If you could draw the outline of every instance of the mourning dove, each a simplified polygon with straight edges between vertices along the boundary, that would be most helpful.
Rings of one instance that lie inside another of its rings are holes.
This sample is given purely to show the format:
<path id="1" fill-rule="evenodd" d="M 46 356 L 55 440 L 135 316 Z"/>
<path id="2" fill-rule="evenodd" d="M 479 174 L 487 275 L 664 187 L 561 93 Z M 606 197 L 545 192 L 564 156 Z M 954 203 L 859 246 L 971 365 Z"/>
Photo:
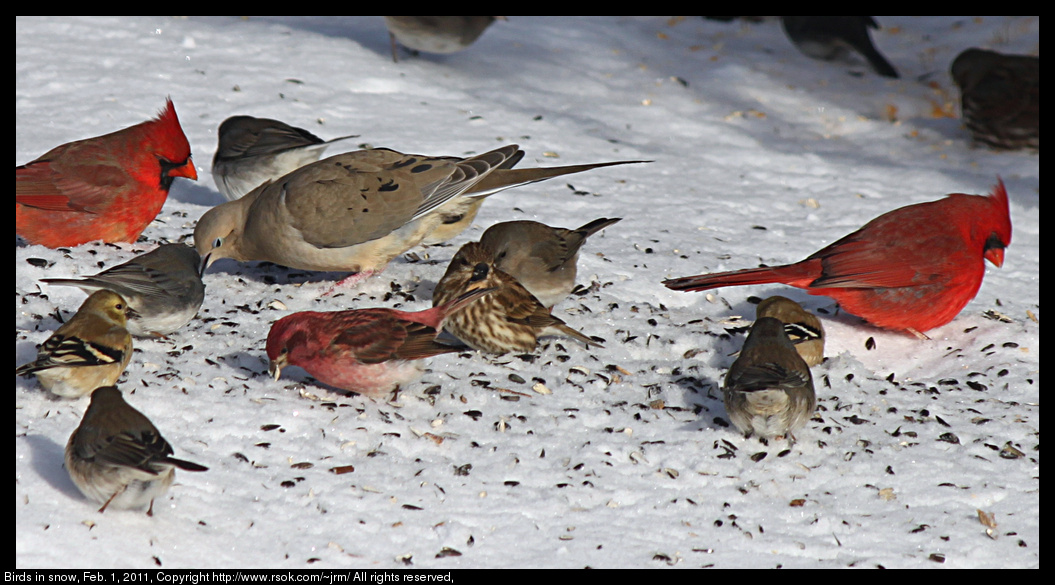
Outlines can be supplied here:
<path id="1" fill-rule="evenodd" d="M 411 50 L 432 53 L 448 54 L 460 51 L 472 45 L 495 20 L 504 20 L 505 16 L 384 16 L 386 25 L 390 33 L 393 61 L 398 62 L 397 42 Z"/>
<path id="2" fill-rule="evenodd" d="M 221 257 L 244 261 L 266 261 L 298 269 L 357 273 L 337 285 L 348 285 L 383 269 L 394 257 L 419 244 L 443 222 L 443 204 L 465 198 L 480 198 L 510 188 L 592 168 L 625 162 L 550 168 L 507 169 L 506 162 L 522 154 L 514 144 L 468 158 L 436 157 L 400 153 L 389 149 L 362 150 L 333 156 L 301 168 L 242 197 L 207 211 L 195 227 L 195 244 L 207 267 Z"/>
<path id="3" fill-rule="evenodd" d="M 726 376 L 723 387 L 724 403 L 731 422 L 746 436 L 754 435 L 764 439 L 787 436 L 793 443 L 793 432 L 806 424 L 816 408 L 816 397 L 810 370 L 785 333 L 783 321 L 770 317 L 761 317 L 755 321 L 739 355 Z"/>
<path id="4" fill-rule="evenodd" d="M 102 289 L 111 290 L 121 295 L 128 303 L 126 329 L 135 336 L 165 336 L 183 327 L 195 316 L 204 299 L 204 286 L 200 274 L 201 257 L 193 248 L 183 244 L 163 244 L 154 250 L 92 276 L 81 278 L 48 278 L 41 281 L 52 285 L 77 287 L 89 294 Z"/>
<path id="5" fill-rule="evenodd" d="M 305 129 L 294 127 L 277 120 L 241 115 L 227 118 L 218 128 L 218 147 L 212 162 L 212 174 L 218 190 L 229 201 L 237 199 L 266 181 L 276 179 L 307 164 L 317 161 L 325 149 L 337 142 L 357 137 L 353 135 L 344 136 L 325 141 Z"/>
<path id="6" fill-rule="evenodd" d="M 110 507 L 117 509 L 135 509 L 148 506 L 147 514 L 152 515 L 153 500 L 167 492 L 173 481 L 176 468 L 197 472 L 208 471 L 204 466 L 172 457 L 173 449 L 147 417 L 127 403 L 118 389 L 113 386 L 104 386 L 93 391 L 90 403 L 81 422 L 68 441 L 65 452 L 65 466 L 73 482 L 86 497 L 101 504 L 100 514 Z"/>
<path id="7" fill-rule="evenodd" d="M 776 318 L 785 324 L 785 332 L 794 345 L 799 354 L 810 367 L 815 366 L 822 362 L 825 338 L 824 329 L 818 317 L 807 311 L 799 304 L 783 296 L 771 296 L 758 304 L 756 311 L 757 318 L 768 317 Z"/>
<path id="8" fill-rule="evenodd" d="M 577 271 L 578 252 L 588 237 L 600 230 L 621 220 L 621 218 L 600 218 L 575 229 L 556 228 L 534 221 L 513 221 L 496 224 L 487 229 L 480 238 L 480 244 L 489 250 L 494 257 L 496 267 L 514 277 L 546 307 L 551 308 L 566 298 L 574 288 Z"/>
<path id="9" fill-rule="evenodd" d="M 40 347 L 36 360 L 16 368 L 16 376 L 34 374 L 44 388 L 59 396 L 75 398 L 88 394 L 98 387 L 114 384 L 128 366 L 133 350 L 132 339 L 126 327 L 127 302 L 118 294 L 108 290 L 100 290 L 91 294 L 72 317 L 58 328 Z"/>
<path id="10" fill-rule="evenodd" d="M 478 242 L 471 242 L 464 245 L 453 258 L 446 272 L 436 286 L 433 295 L 433 306 L 440 306 L 470 291 L 481 288 L 496 289 L 490 294 L 448 317 L 444 324 L 444 329 L 474 349 L 490 353 L 531 352 L 536 348 L 538 338 L 546 336 L 560 336 L 574 339 L 586 345 L 603 346 L 598 342 L 568 326 L 565 322 L 554 316 L 526 289 L 515 278 L 494 267 L 494 256 Z"/>

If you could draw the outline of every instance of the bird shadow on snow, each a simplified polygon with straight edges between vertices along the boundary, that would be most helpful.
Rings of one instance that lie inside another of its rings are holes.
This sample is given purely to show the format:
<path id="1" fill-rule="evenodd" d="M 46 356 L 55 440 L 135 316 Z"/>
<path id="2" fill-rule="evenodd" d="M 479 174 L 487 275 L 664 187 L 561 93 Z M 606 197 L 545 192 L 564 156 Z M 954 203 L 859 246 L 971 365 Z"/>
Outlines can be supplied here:
<path id="1" fill-rule="evenodd" d="M 72 499 L 82 499 L 81 494 L 70 478 L 64 467 L 64 445 L 60 445 L 48 438 L 40 435 L 27 435 L 25 439 L 30 448 L 31 454 L 31 464 L 37 475 L 46 481 L 51 487 Z"/>

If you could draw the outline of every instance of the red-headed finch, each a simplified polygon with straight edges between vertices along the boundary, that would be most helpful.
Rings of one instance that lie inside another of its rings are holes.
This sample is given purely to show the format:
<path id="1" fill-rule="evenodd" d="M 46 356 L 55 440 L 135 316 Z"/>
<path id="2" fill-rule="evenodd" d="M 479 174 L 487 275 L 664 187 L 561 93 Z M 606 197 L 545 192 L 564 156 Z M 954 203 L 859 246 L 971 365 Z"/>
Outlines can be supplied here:
<path id="1" fill-rule="evenodd" d="M 356 273 L 338 284 L 347 286 L 384 269 L 388 262 L 421 242 L 445 220 L 445 210 L 462 199 L 484 197 L 509 188 L 612 163 L 550 168 L 506 169 L 507 161 L 522 155 L 515 144 L 468 158 L 438 157 L 405 154 L 386 149 L 363 150 L 336 155 L 305 166 L 265 185 L 261 185 L 241 198 L 210 209 L 200 218 L 195 229 L 195 246 L 208 265 L 221 257 L 242 261 L 266 261 L 297 269 Z"/>
<path id="2" fill-rule="evenodd" d="M 127 403 L 118 389 L 112 385 L 97 388 L 91 395 L 91 401 L 80 424 L 68 441 L 65 452 L 65 465 L 73 482 L 87 498 L 101 504 L 100 514 L 110 507 L 117 509 L 137 509 L 148 506 L 147 514 L 151 516 L 154 499 L 166 493 L 174 480 L 175 468 L 196 472 L 207 471 L 205 466 L 172 457 L 173 449 L 147 417 Z"/>
<path id="3" fill-rule="evenodd" d="M 600 230 L 621 220 L 621 218 L 599 218 L 575 229 L 556 228 L 534 221 L 512 221 L 496 224 L 487 229 L 480 238 L 480 244 L 495 257 L 495 267 L 515 278 L 547 308 L 551 308 L 566 298 L 574 288 L 577 269 L 578 252 L 588 237 Z"/>
<path id="4" fill-rule="evenodd" d="M 852 50 L 865 57 L 876 72 L 885 77 L 899 78 L 897 71 L 875 48 L 868 29 L 879 29 L 878 23 L 870 16 L 782 16 L 782 24 L 788 37 L 802 53 L 813 58 L 823 60 L 846 60 Z"/>
<path id="5" fill-rule="evenodd" d="M 464 245 L 453 258 L 446 272 L 436 286 L 433 295 L 433 303 L 438 306 L 470 291 L 483 288 L 497 289 L 485 298 L 450 317 L 444 324 L 444 329 L 474 349 L 490 353 L 531 352 L 535 350 L 539 336 L 560 336 L 575 339 L 589 347 L 602 345 L 565 324 L 562 320 L 552 315 L 547 308 L 514 278 L 495 267 L 493 255 L 478 242 L 471 242 Z"/>
<path id="6" fill-rule="evenodd" d="M 212 162 L 212 174 L 218 190 L 229 201 L 239 198 L 266 181 L 276 179 L 305 165 L 317 161 L 325 149 L 334 143 L 359 136 L 354 134 L 325 141 L 305 129 L 288 125 L 278 120 L 241 115 L 227 118 L 218 128 L 218 146 Z"/>
<path id="7" fill-rule="evenodd" d="M 81 278 L 45 278 L 42 282 L 59 286 L 74 286 L 90 294 L 98 290 L 107 289 L 120 294 L 128 303 L 126 329 L 135 336 L 165 336 L 183 327 L 195 316 L 204 299 L 204 286 L 200 274 L 201 258 L 194 249 L 184 244 L 163 244 L 154 250 L 92 276 Z"/>
<path id="8" fill-rule="evenodd" d="M 444 353 L 459 351 L 464 348 L 435 342 L 444 320 L 493 290 L 478 288 L 431 309 L 415 312 L 407 312 L 385 308 L 372 308 L 331 312 L 300 312 L 285 316 L 273 324 L 267 339 L 266 352 L 269 359 L 269 374 L 278 380 L 282 368 L 291 365 L 299 366 L 321 382 L 336 388 L 373 397 L 381 397 L 418 378 L 421 374 L 421 359 Z"/>
<path id="9" fill-rule="evenodd" d="M 673 290 L 697 291 L 727 286 L 780 283 L 803 289 L 810 294 L 828 296 L 838 301 L 843 309 L 881 328 L 921 333 L 950 322 L 978 292 L 985 272 L 985 259 L 1000 268 L 1012 235 L 1007 193 L 1001 180 L 989 196 L 951 194 L 940 200 L 906 206 L 886 213 L 872 220 L 856 231 L 827 246 L 798 263 L 670 279 L 662 283 Z"/>
<path id="10" fill-rule="evenodd" d="M 1010 55 L 970 47 L 961 53 L 953 62 L 950 69 L 951 76 L 960 89 L 962 117 L 975 143 L 982 143 L 996 149 L 1039 148 L 1039 57 L 1024 55 Z"/>
<path id="11" fill-rule="evenodd" d="M 822 324 L 818 317 L 807 311 L 799 304 L 783 296 L 772 296 L 759 303 L 756 309 L 756 318 L 769 317 L 775 318 L 784 323 L 785 332 L 794 345 L 799 354 L 810 367 L 822 363 L 825 338 Z"/>
<path id="12" fill-rule="evenodd" d="M 16 376 L 34 374 L 44 388 L 59 396 L 75 398 L 88 394 L 98 387 L 112 385 L 117 381 L 129 363 L 133 349 L 131 336 L 126 328 L 126 301 L 118 294 L 108 290 L 101 290 L 91 294 L 72 317 L 58 328 L 40 347 L 36 360 L 16 368 Z"/>
<path id="13" fill-rule="evenodd" d="M 497 19 L 505 20 L 505 16 L 384 16 L 385 22 L 390 33 L 393 61 L 398 62 L 397 42 L 413 52 L 421 51 L 429 53 L 449 54 L 463 50 L 475 42 L 490 25 Z"/>
<path id="14" fill-rule="evenodd" d="M 731 422 L 746 436 L 754 435 L 762 439 L 787 436 L 793 441 L 793 432 L 806 424 L 816 408 L 816 397 L 810 370 L 785 333 L 783 322 L 771 317 L 761 317 L 755 321 L 740 353 L 727 374 L 723 385 L 724 403 Z"/>
<path id="15" fill-rule="evenodd" d="M 60 145 L 33 161 L 16 168 L 16 233 L 30 243 L 51 247 L 74 246 L 96 240 L 133 243 L 160 211 L 166 200 L 171 185 L 176 176 L 197 180 L 189 144 L 181 127 L 171 100 L 167 100 L 165 109 L 156 118 L 110 134 Z"/>

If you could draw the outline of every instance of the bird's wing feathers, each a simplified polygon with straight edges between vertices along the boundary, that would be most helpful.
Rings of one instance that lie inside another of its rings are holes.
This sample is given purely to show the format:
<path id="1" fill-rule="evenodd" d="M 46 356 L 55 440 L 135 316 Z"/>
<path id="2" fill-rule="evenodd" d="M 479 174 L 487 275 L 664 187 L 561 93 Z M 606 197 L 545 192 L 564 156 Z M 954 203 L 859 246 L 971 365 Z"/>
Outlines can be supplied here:
<path id="1" fill-rule="evenodd" d="M 404 154 L 385 149 L 375 149 L 334 156 L 311 165 L 288 177 L 287 181 L 269 187 L 282 190 L 281 202 L 292 226 L 301 232 L 306 243 L 325 248 L 341 248 L 381 238 L 411 221 L 433 211 L 447 201 L 465 191 L 506 159 L 505 148 L 459 162 L 441 158 Z"/>
<path id="2" fill-rule="evenodd" d="M 730 372 L 727 386 L 739 391 L 754 391 L 801 386 L 809 382 L 802 374 L 778 364 L 769 362 L 749 365 Z"/>
<path id="3" fill-rule="evenodd" d="M 113 198 L 113 190 L 129 183 L 133 178 L 113 157 L 90 143 L 74 143 L 67 146 L 66 161 L 85 160 L 88 164 L 72 173 L 69 169 L 54 168 L 56 163 L 49 159 L 50 152 L 37 160 L 16 168 L 16 202 L 31 207 L 54 211 L 78 211 L 90 213 L 100 213 L 104 205 Z M 74 155 L 68 155 L 74 149 L 81 151 Z"/>

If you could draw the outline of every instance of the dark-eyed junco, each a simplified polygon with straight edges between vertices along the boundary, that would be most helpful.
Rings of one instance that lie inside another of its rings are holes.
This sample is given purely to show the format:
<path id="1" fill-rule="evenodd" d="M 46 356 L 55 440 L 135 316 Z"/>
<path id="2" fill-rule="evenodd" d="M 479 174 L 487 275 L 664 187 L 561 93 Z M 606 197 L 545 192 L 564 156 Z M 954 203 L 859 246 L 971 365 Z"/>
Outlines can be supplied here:
<path id="1" fill-rule="evenodd" d="M 384 16 L 386 25 L 390 33 L 393 61 L 398 62 L 397 42 L 410 50 L 431 53 L 447 54 L 461 51 L 475 42 L 490 25 L 497 19 L 505 20 L 505 16 Z"/>
<path id="2" fill-rule="evenodd" d="M 794 442 L 793 432 L 806 424 L 816 408 L 816 397 L 810 370 L 786 334 L 783 322 L 772 317 L 761 317 L 755 321 L 739 355 L 726 376 L 723 389 L 725 407 L 731 422 L 746 436 L 754 435 L 762 439 L 776 438 L 786 436 Z"/>
<path id="3" fill-rule="evenodd" d="M 325 149 L 336 142 L 359 136 L 357 135 L 344 136 L 325 141 L 305 129 L 291 126 L 278 120 L 241 115 L 227 118 L 218 128 L 218 147 L 213 159 L 212 168 L 213 177 L 219 191 L 229 200 L 236 200 L 266 181 L 276 179 L 307 164 L 317 161 Z"/>
<path id="4" fill-rule="evenodd" d="M 204 285 L 200 276 L 201 258 L 193 248 L 183 244 L 163 244 L 154 250 L 92 276 L 81 278 L 48 278 L 41 281 L 52 285 L 77 287 L 89 294 L 98 290 L 107 289 L 119 293 L 127 302 L 129 308 L 126 328 L 135 336 L 163 336 L 174 332 L 188 323 L 196 314 L 204 299 Z"/>
<path id="5" fill-rule="evenodd" d="M 100 514 L 110 507 L 117 509 L 138 509 L 148 505 L 147 515 L 152 515 L 153 500 L 168 491 L 174 479 L 176 467 L 189 471 L 208 471 L 205 466 L 172 457 L 173 449 L 147 417 L 129 405 L 115 386 L 104 386 L 95 390 L 81 423 L 71 436 L 65 449 L 65 464 L 72 481 L 87 498 L 101 504 Z"/>
<path id="6" fill-rule="evenodd" d="M 897 71 L 874 47 L 868 28 L 880 28 L 872 16 L 782 16 L 784 30 L 789 38 L 803 54 L 817 59 L 826 60 L 844 59 L 852 50 L 866 58 L 876 72 L 885 77 L 899 78 Z"/>

